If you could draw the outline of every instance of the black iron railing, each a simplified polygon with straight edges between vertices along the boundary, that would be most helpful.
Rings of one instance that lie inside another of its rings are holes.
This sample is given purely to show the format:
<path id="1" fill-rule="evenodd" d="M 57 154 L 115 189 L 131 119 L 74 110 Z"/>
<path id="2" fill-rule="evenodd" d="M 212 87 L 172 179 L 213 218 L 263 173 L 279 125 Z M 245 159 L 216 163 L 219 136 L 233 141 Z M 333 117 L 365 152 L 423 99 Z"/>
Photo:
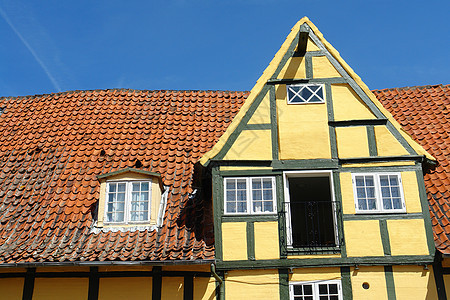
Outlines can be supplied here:
<path id="1" fill-rule="evenodd" d="M 286 203 L 286 208 L 290 213 L 291 241 L 292 247 L 296 248 L 315 247 L 332 247 L 337 246 L 336 221 L 336 213 L 339 209 L 337 201 L 303 201 L 301 202 L 294 202 Z"/>

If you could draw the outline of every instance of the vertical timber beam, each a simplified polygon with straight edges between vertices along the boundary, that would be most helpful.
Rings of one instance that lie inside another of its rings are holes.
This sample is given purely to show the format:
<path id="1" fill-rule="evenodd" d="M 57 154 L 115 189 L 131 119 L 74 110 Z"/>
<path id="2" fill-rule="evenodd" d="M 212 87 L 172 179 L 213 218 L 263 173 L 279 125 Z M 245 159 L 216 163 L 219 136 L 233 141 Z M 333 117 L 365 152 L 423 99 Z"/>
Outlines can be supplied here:
<path id="1" fill-rule="evenodd" d="M 298 42 L 296 52 L 293 54 L 296 56 L 304 56 L 306 53 L 307 45 L 308 41 L 309 31 L 308 27 L 304 26 L 307 24 L 303 24 L 300 26 Z"/>
<path id="2" fill-rule="evenodd" d="M 437 250 L 436 249 L 435 259 L 433 265 L 433 272 L 437 291 L 438 299 L 443 300 L 447 300 L 446 290 L 443 275 L 442 258 L 442 254 Z"/>
<path id="3" fill-rule="evenodd" d="M 395 300 L 396 298 L 395 287 L 393 275 L 393 270 L 392 266 L 384 266 L 384 268 L 386 284 L 388 299 L 389 300 Z"/>
<path id="4" fill-rule="evenodd" d="M 279 288 L 280 298 L 278 299 L 289 299 L 289 273 L 288 269 L 278 269 L 279 277 Z"/>
<path id="5" fill-rule="evenodd" d="M 98 267 L 90 267 L 89 279 L 88 296 L 88 300 L 96 300 L 98 299 L 99 291 L 99 282 Z"/>
<path id="6" fill-rule="evenodd" d="M 341 275 L 342 287 L 343 299 L 350 300 L 354 299 L 353 298 L 352 291 L 351 279 L 350 272 L 350 267 L 341 267 Z"/>
<path id="7" fill-rule="evenodd" d="M 22 300 L 32 300 L 33 293 L 34 289 L 35 275 L 36 269 L 34 268 L 28 268 L 26 272 L 25 277 L 23 289 Z"/>
<path id="8" fill-rule="evenodd" d="M 161 300 L 162 280 L 162 276 L 161 271 L 162 271 L 161 267 L 153 267 L 152 270 L 152 276 L 153 280 L 152 287 L 152 300 Z"/>
<path id="9" fill-rule="evenodd" d="M 194 278 L 192 275 L 187 275 L 185 276 L 184 277 L 184 295 L 183 300 L 193 300 Z"/>

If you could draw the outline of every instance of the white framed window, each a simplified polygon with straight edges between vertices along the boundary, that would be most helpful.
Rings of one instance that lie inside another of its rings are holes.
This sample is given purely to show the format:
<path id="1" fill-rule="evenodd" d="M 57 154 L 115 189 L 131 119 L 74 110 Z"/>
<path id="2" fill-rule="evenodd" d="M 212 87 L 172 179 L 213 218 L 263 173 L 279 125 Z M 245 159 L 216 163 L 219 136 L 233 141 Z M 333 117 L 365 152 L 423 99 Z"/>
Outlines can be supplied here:
<path id="1" fill-rule="evenodd" d="M 287 98 L 288 104 L 297 104 L 318 103 L 325 103 L 324 92 L 324 84 L 297 84 L 295 85 L 287 85 Z"/>
<path id="2" fill-rule="evenodd" d="M 104 222 L 107 224 L 118 224 L 141 223 L 150 222 L 151 192 L 151 181 L 113 181 L 106 184 L 106 201 Z"/>
<path id="3" fill-rule="evenodd" d="M 355 208 L 357 213 L 387 213 L 406 212 L 401 177 L 401 173 L 361 173 L 359 174 L 352 174 L 352 179 L 355 203 Z"/>
<path id="4" fill-rule="evenodd" d="M 283 173 L 284 181 L 285 208 L 286 212 L 287 244 L 288 248 L 306 248 L 329 247 L 335 247 L 339 246 L 339 241 L 337 224 L 336 207 L 337 203 L 335 200 L 332 175 L 332 171 L 287 171 Z"/>
<path id="5" fill-rule="evenodd" d="M 272 214 L 276 212 L 275 177 L 226 177 L 224 180 L 224 208 L 225 214 Z"/>
<path id="6" fill-rule="evenodd" d="M 326 281 L 322 281 L 300 282 L 289 282 L 290 296 L 290 300 L 339 300 L 343 299 L 342 292 L 341 284 L 340 280 L 330 280 Z"/>

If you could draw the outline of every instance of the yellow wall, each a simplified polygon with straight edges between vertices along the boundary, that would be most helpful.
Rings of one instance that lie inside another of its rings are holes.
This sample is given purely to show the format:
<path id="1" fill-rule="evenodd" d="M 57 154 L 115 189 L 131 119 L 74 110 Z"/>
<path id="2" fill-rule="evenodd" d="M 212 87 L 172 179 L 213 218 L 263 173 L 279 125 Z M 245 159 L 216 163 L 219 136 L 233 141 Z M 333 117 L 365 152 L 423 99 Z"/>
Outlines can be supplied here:
<path id="1" fill-rule="evenodd" d="M 420 300 L 424 299 L 431 300 L 438 299 L 434 276 L 431 265 L 427 271 L 421 266 L 393 266 L 393 272 L 396 295 L 397 299 L 415 299 Z"/>
<path id="2" fill-rule="evenodd" d="M 216 283 L 214 278 L 208 278 L 196 277 L 195 279 L 194 277 L 193 298 L 195 300 L 216 300 L 215 295 Z"/>
<path id="3" fill-rule="evenodd" d="M 161 300 L 162 299 L 166 300 L 183 300 L 184 286 L 184 278 L 182 277 L 163 277 L 162 282 Z"/>
<path id="4" fill-rule="evenodd" d="M 358 271 L 352 268 L 351 276 L 353 299 L 362 299 L 366 300 L 372 299 L 376 300 L 387 299 L 386 280 L 385 274 L 383 266 L 376 266 L 370 267 L 360 266 Z M 365 282 L 369 284 L 369 289 L 365 289 L 361 286 Z M 408 299 L 406 298 L 399 298 L 397 294 L 397 299 Z"/>
<path id="5" fill-rule="evenodd" d="M 272 149 L 271 130 L 243 130 L 239 135 L 236 140 L 231 147 L 227 152 L 223 159 L 226 160 L 272 160 Z"/>
<path id="6" fill-rule="evenodd" d="M 306 78 L 305 60 L 304 57 L 290 57 L 283 68 L 277 78 L 282 79 L 293 79 Z"/>
<path id="7" fill-rule="evenodd" d="M 383 256 L 384 254 L 381 238 L 380 229 L 378 220 L 358 220 L 356 221 L 344 221 L 344 234 L 346 242 L 346 247 L 348 257 L 357 256 Z"/>
<path id="8" fill-rule="evenodd" d="M 389 156 L 408 155 L 408 152 L 406 150 L 399 142 L 390 132 L 386 126 L 375 126 L 374 128 L 377 147 L 378 155 L 381 156 Z"/>
<path id="9" fill-rule="evenodd" d="M 152 277 L 125 278 L 99 278 L 99 300 L 110 300 L 137 299 L 151 299 L 152 291 Z"/>
<path id="10" fill-rule="evenodd" d="M 368 142 L 367 131 L 366 127 L 360 126 L 358 127 L 339 127 L 335 129 L 336 133 L 337 144 L 338 154 L 339 158 L 366 157 L 369 157 L 369 149 Z"/>
<path id="11" fill-rule="evenodd" d="M 268 92 L 257 108 L 248 122 L 248 124 L 266 124 L 270 123 L 270 95 Z"/>
<path id="12" fill-rule="evenodd" d="M 247 249 L 246 222 L 226 222 L 222 224 L 222 240 L 223 260 L 247 260 Z"/>
<path id="13" fill-rule="evenodd" d="M 417 177 L 416 173 L 412 171 L 407 172 L 402 172 L 401 174 L 402 180 L 402 184 L 404 193 L 406 209 L 408 213 L 415 213 L 422 212 Z"/>
<path id="14" fill-rule="evenodd" d="M 326 56 L 313 56 L 312 58 L 313 72 L 313 77 L 316 78 L 323 78 L 342 77 L 339 73 L 331 63 Z"/>
<path id="15" fill-rule="evenodd" d="M 343 213 L 346 214 L 355 214 L 355 204 L 353 192 L 352 180 L 352 176 L 350 172 L 341 172 L 340 175 L 341 197 L 342 197 Z"/>
<path id="16" fill-rule="evenodd" d="M 279 155 L 280 159 L 308 159 L 331 158 L 328 121 L 328 117 L 326 103 L 296 105 L 294 104 L 288 105 L 286 98 L 286 85 L 279 85 L 276 89 L 278 130 L 279 136 Z"/>
<path id="17" fill-rule="evenodd" d="M 255 252 L 255 259 L 280 259 L 279 249 L 278 222 L 254 222 Z"/>
<path id="18" fill-rule="evenodd" d="M 0 300 L 21 300 L 22 298 L 23 287 L 24 283 L 24 279 L 22 278 L 1 278 L 0 281 Z"/>
<path id="19" fill-rule="evenodd" d="M 377 118 L 370 110 L 353 90 L 349 85 L 345 84 L 332 84 L 331 87 L 333 102 L 334 118 L 336 121 L 351 120 L 373 119 Z"/>
<path id="20" fill-rule="evenodd" d="M 247 270 L 243 271 L 238 270 L 234 271 L 229 271 L 225 278 L 225 294 L 227 299 L 239 300 L 240 299 L 246 300 L 253 299 L 279 299 L 279 279 L 278 270 Z"/>
<path id="21" fill-rule="evenodd" d="M 423 219 L 411 219 L 409 220 L 387 220 L 387 224 L 389 235 L 391 250 L 391 255 L 427 255 L 429 254 L 425 232 L 424 221 Z"/>
<path id="22" fill-rule="evenodd" d="M 72 300 L 87 299 L 89 282 L 88 278 L 36 278 L 33 293 L 33 300 L 51 300 L 49 299 L 61 300 L 59 299 Z"/>
<path id="23" fill-rule="evenodd" d="M 293 269 L 293 273 L 289 273 L 289 281 L 298 281 L 298 282 L 302 281 L 325 280 L 329 280 L 340 279 L 341 275 L 340 268 L 296 268 L 298 269 Z"/>

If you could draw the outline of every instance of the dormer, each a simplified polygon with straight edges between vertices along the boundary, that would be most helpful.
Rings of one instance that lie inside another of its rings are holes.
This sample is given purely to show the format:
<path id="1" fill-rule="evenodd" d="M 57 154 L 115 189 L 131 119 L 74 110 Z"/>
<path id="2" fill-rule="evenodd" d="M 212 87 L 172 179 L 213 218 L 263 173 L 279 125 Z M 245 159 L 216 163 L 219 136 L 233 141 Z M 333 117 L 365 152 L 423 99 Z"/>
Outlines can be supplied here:
<path id="1" fill-rule="evenodd" d="M 96 228 L 103 231 L 108 230 L 114 231 L 155 229 L 161 226 L 165 208 L 167 193 L 165 193 L 160 174 L 152 172 L 131 168 L 127 168 L 97 176 L 100 183 L 100 195 L 98 205 L 98 216 Z"/>

